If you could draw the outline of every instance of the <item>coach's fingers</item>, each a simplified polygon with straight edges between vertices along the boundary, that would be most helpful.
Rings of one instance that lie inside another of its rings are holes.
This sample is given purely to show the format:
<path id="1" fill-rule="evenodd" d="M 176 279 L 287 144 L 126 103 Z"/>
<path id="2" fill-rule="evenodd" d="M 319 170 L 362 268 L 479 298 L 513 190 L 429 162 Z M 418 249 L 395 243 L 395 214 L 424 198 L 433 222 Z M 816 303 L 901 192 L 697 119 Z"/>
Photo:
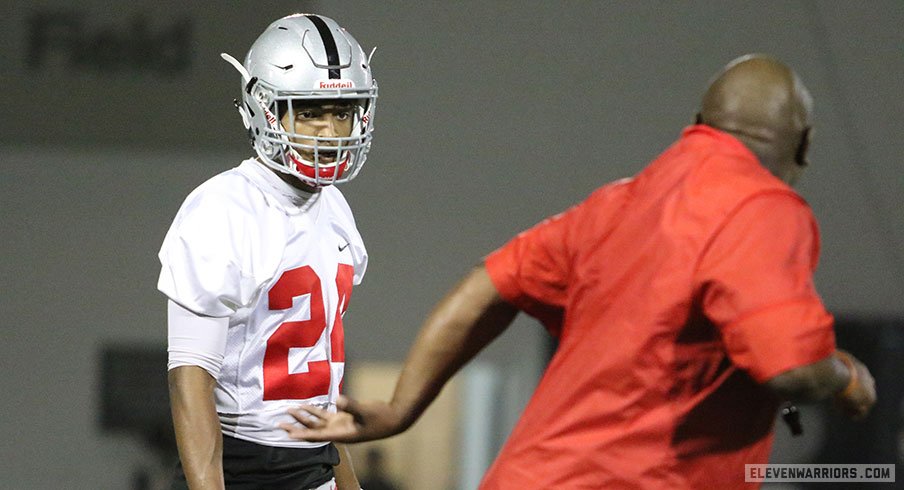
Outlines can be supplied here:
<path id="1" fill-rule="evenodd" d="M 303 426 L 297 424 L 281 423 L 279 427 L 287 432 L 288 436 L 293 439 L 314 442 L 324 442 L 333 440 L 333 436 L 321 430 L 309 429 Z"/>
<path id="2" fill-rule="evenodd" d="M 317 407 L 305 406 L 300 406 L 300 407 L 288 410 L 288 413 L 299 423 L 306 427 L 313 428 L 323 425 L 325 417 L 329 414 Z"/>
<path id="3" fill-rule="evenodd" d="M 871 374 L 866 366 L 861 363 L 858 366 L 859 375 L 861 382 L 862 388 L 856 401 L 857 412 L 854 416 L 855 420 L 861 420 L 867 416 L 876 402 L 876 394 L 875 381 Z"/>
<path id="4" fill-rule="evenodd" d="M 287 432 L 289 437 L 294 439 L 305 440 L 304 435 L 305 429 L 297 424 L 285 423 L 286 422 L 278 424 L 278 427 L 282 429 Z"/>
<path id="5" fill-rule="evenodd" d="M 863 363 L 848 354 L 850 360 L 854 371 L 852 373 L 852 380 L 847 388 L 843 392 L 836 395 L 836 403 L 843 412 L 854 420 L 862 420 L 867 416 L 874 405 L 876 401 L 876 392 L 875 381 L 868 369 Z"/>
<path id="6" fill-rule="evenodd" d="M 297 423 L 279 423 L 279 428 L 285 430 L 291 438 L 316 442 L 323 441 L 334 441 L 343 442 L 354 433 L 354 423 L 351 415 L 343 412 L 331 413 L 325 411 L 309 410 L 310 407 L 300 407 L 296 409 L 289 410 L 289 414 L 299 422 Z"/>
<path id="7" fill-rule="evenodd" d="M 331 412 L 318 406 L 312 405 L 302 405 L 297 408 L 298 412 L 303 412 L 313 417 L 322 418 L 328 418 Z"/>

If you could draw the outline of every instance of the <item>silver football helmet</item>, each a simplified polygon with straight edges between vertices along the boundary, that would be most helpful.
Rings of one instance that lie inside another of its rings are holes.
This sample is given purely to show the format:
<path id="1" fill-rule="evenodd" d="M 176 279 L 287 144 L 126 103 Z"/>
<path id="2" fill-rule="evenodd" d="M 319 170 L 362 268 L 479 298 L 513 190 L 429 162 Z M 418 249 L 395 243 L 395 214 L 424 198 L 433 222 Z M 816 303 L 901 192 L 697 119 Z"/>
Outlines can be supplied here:
<path id="1" fill-rule="evenodd" d="M 352 180 L 362 168 L 371 145 L 375 104 L 378 90 L 370 68 L 370 61 L 356 40 L 332 19 L 314 14 L 294 14 L 275 21 L 253 42 L 243 65 L 226 53 L 220 55 L 242 74 L 242 101 L 236 103 L 256 153 L 265 164 L 279 171 L 293 175 L 309 185 L 319 187 Z M 297 134 L 294 127 L 282 127 L 281 118 L 289 111 L 289 120 L 294 122 L 296 111 L 312 101 L 335 101 L 340 98 L 354 107 L 351 136 L 345 137 L 325 137 Z"/>

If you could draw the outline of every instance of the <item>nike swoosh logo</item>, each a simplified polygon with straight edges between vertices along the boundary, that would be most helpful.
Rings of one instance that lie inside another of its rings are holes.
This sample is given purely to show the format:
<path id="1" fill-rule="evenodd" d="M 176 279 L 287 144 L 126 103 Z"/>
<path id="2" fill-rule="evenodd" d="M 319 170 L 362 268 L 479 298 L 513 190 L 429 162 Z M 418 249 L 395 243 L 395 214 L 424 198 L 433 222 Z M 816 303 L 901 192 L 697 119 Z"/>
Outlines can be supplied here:
<path id="1" fill-rule="evenodd" d="M 345 250 L 349 245 L 351 243 L 345 243 L 347 244 L 338 246 L 339 253 Z"/>
<path id="2" fill-rule="evenodd" d="M 293 68 L 295 66 L 291 64 L 290 64 L 283 66 L 272 64 L 274 67 L 287 71 Z"/>

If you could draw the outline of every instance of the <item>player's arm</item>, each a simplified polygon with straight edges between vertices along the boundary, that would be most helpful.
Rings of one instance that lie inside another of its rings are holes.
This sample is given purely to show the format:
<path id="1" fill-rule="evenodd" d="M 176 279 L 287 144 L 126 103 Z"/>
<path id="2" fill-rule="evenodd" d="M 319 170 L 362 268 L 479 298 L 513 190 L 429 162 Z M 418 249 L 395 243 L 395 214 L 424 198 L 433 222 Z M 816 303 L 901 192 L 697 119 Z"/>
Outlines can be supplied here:
<path id="1" fill-rule="evenodd" d="M 170 370 L 168 375 L 171 409 L 178 450 L 188 485 L 191 490 L 224 489 L 222 461 L 222 437 L 214 401 L 215 380 L 206 370 L 197 366 L 181 366 Z"/>
<path id="2" fill-rule="evenodd" d="M 817 362 L 784 372 L 768 380 L 765 385 L 782 398 L 794 401 L 818 401 L 833 396 L 837 405 L 852 418 L 857 419 L 864 417 L 876 401 L 875 382 L 869 371 L 863 363 L 845 351 L 837 351 L 827 358 Z"/>
<path id="3" fill-rule="evenodd" d="M 350 453 L 345 445 L 341 444 L 335 444 L 339 453 L 340 461 L 338 465 L 334 467 L 335 478 L 338 490 L 358 490 L 361 488 L 354 469 L 351 458 Z"/>
<path id="4" fill-rule="evenodd" d="M 359 442 L 387 437 L 400 433 L 412 425 L 437 396 L 444 385 L 457 371 L 510 325 L 518 310 L 499 295 L 484 266 L 476 267 L 450 292 L 438 303 L 423 325 L 408 355 L 391 401 L 355 401 L 341 396 L 338 404 L 340 412 L 332 414 L 314 407 L 305 407 L 292 413 L 301 424 L 282 424 L 292 438 L 305 440 L 330 440 L 342 442 Z"/>
<path id="5" fill-rule="evenodd" d="M 171 409 L 178 451 L 188 485 L 192 490 L 224 489 L 224 478 L 222 464 L 222 435 L 214 397 L 216 379 L 222 364 L 228 327 L 228 318 L 220 318 L 198 315 L 169 300 L 167 308 L 169 369 L 168 377 Z"/>

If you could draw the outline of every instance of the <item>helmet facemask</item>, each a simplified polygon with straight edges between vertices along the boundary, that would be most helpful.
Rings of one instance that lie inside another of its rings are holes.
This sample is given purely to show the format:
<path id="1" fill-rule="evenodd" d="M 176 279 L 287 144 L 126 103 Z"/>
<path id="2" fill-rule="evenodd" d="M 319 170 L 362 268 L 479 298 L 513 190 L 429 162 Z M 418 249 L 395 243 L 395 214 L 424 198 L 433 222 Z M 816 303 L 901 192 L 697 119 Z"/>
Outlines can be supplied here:
<path id="1" fill-rule="evenodd" d="M 255 146 L 263 162 L 278 170 L 295 176 L 307 184 L 316 187 L 351 181 L 361 169 L 368 153 L 372 138 L 373 103 L 371 98 L 358 98 L 355 92 L 322 94 L 274 93 L 262 82 L 258 82 L 259 88 L 252 88 L 252 95 L 261 107 L 266 107 L 263 113 L 268 125 L 256 138 Z M 327 105 L 332 106 L 347 107 L 351 121 L 351 130 L 348 136 L 340 135 L 328 137 L 297 132 L 293 123 L 300 112 L 311 110 L 316 111 Z"/>

